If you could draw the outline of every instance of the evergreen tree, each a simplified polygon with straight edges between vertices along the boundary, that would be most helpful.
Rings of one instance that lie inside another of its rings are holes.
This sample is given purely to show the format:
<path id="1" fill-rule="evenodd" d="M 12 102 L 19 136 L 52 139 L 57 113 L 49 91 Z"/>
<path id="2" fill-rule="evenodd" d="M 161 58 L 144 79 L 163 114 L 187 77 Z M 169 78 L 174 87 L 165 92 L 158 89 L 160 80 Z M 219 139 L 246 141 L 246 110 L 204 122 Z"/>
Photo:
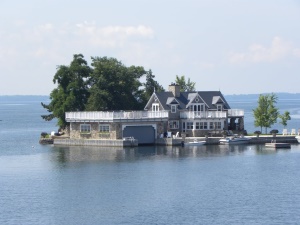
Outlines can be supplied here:
<path id="1" fill-rule="evenodd" d="M 191 81 L 189 77 L 187 81 L 186 81 L 185 77 L 183 74 L 180 78 L 177 74 L 176 76 L 175 83 L 179 85 L 180 87 L 180 92 L 184 92 L 195 91 L 195 85 L 196 83 Z"/>
<path id="2" fill-rule="evenodd" d="M 153 93 L 156 92 L 160 92 L 165 91 L 163 87 L 156 81 L 154 80 L 155 76 L 150 69 L 146 74 L 146 82 L 144 84 L 144 106 L 150 98 Z"/>

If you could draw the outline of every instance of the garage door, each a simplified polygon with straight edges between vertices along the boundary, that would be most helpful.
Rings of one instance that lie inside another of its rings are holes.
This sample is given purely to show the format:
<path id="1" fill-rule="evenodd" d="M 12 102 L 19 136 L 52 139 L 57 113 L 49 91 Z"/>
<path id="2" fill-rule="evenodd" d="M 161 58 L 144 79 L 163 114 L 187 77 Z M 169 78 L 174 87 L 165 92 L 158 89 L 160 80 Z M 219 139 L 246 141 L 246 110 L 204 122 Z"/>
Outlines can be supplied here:
<path id="1" fill-rule="evenodd" d="M 138 140 L 138 144 L 140 145 L 147 144 L 154 144 L 155 142 L 155 130 L 153 126 L 127 126 L 123 131 L 123 137 L 133 137 Z"/>

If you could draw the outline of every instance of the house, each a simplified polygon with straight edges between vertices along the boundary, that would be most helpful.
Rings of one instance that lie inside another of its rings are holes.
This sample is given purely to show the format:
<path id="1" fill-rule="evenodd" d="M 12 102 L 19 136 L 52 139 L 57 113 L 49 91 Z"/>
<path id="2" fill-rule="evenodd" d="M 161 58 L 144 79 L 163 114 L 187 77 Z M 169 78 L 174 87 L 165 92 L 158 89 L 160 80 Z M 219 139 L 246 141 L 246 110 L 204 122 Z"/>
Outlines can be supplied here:
<path id="1" fill-rule="evenodd" d="M 169 86 L 169 90 L 165 92 L 153 93 L 145 107 L 145 111 L 116 111 L 86 112 L 66 112 L 66 121 L 70 123 L 70 139 L 110 139 L 114 140 L 123 139 L 127 137 L 133 137 L 138 140 L 138 144 L 154 144 L 156 139 L 170 137 L 177 134 L 189 137 L 211 135 L 221 135 L 224 130 L 234 130 L 238 132 L 244 132 L 244 111 L 240 109 L 231 109 L 225 98 L 220 91 L 206 91 L 180 92 L 180 86 L 173 83 Z"/>

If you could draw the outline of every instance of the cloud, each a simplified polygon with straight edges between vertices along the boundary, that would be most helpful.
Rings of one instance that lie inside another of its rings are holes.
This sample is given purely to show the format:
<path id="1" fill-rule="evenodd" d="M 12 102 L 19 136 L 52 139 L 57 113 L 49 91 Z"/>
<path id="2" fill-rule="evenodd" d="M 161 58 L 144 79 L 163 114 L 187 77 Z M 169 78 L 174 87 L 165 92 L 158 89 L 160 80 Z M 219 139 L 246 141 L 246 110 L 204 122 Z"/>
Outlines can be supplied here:
<path id="1" fill-rule="evenodd" d="M 130 42 L 131 39 L 134 39 L 134 41 L 145 39 L 152 39 L 154 36 L 154 32 L 152 28 L 143 25 L 135 26 L 115 26 L 97 27 L 95 23 L 84 22 L 76 25 L 77 29 L 76 32 L 78 36 L 83 38 L 90 42 L 88 43 L 95 46 L 111 48 L 122 47 L 126 42 Z"/>
<path id="2" fill-rule="evenodd" d="M 269 47 L 259 44 L 253 44 L 248 47 L 248 51 L 244 52 L 231 52 L 229 55 L 229 62 L 233 64 L 247 62 L 255 63 L 268 62 L 274 62 L 285 58 L 289 56 L 300 56 L 299 52 L 299 48 L 298 50 L 292 46 L 292 44 L 283 40 L 279 37 L 274 37 Z"/>

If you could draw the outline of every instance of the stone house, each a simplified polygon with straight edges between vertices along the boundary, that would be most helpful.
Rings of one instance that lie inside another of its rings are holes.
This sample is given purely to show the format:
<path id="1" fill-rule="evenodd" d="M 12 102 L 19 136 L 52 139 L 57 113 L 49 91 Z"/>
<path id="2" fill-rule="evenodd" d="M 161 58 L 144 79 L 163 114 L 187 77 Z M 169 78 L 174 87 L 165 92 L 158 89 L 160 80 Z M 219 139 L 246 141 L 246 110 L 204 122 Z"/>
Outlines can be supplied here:
<path id="1" fill-rule="evenodd" d="M 159 138 L 177 137 L 183 135 L 190 137 L 198 137 L 208 135 L 221 136 L 224 131 L 233 130 L 240 132 L 244 132 L 244 110 L 240 109 L 231 109 L 225 98 L 220 91 L 206 91 L 180 92 L 180 86 L 172 83 L 169 87 L 169 90 L 165 92 L 154 92 L 145 107 L 144 111 L 112 111 L 90 112 L 66 112 L 66 121 L 70 123 L 70 139 L 123 139 L 129 137 L 133 137 L 138 140 L 139 144 L 153 144 Z"/>

